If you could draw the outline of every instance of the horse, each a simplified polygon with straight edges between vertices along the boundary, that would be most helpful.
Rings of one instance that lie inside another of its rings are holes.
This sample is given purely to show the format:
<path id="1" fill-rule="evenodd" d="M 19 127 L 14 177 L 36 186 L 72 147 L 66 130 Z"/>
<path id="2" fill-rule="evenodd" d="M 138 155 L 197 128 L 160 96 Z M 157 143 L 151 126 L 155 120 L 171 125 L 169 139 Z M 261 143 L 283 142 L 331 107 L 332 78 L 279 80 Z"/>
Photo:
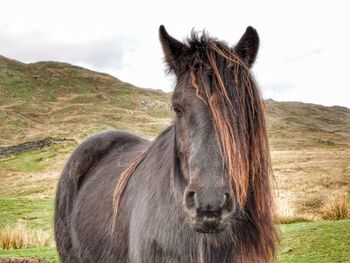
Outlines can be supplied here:
<path id="1" fill-rule="evenodd" d="M 127 132 L 114 130 L 99 133 L 83 141 L 71 155 L 64 168 L 58 184 L 55 202 L 55 237 L 58 253 L 62 262 L 121 262 L 129 263 L 194 262 L 198 263 L 245 262 L 272 262 L 275 257 L 278 238 L 276 227 L 273 222 L 273 202 L 271 190 L 271 180 L 273 176 L 266 130 L 264 102 L 251 70 L 256 58 L 259 46 L 259 37 L 256 30 L 249 26 L 236 45 L 231 47 L 225 42 L 212 37 L 205 31 L 192 33 L 186 40 L 180 41 L 170 36 L 162 24 L 159 29 L 159 36 L 168 72 L 176 76 L 176 83 L 171 100 L 174 118 L 172 124 L 155 139 L 151 141 Z"/>

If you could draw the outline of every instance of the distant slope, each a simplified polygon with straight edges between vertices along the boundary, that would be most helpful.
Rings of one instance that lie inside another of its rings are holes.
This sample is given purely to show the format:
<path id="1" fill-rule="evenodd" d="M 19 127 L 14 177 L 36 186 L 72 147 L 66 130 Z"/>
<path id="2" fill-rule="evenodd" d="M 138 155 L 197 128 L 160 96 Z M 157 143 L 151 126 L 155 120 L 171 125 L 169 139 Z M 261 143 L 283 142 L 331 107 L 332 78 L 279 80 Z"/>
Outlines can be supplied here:
<path id="1" fill-rule="evenodd" d="M 109 75 L 92 71 L 64 63 L 52 62 L 42 62 L 31 64 L 26 64 L 0 56 L 0 146 L 10 145 L 36 139 L 40 139 L 50 136 L 68 137 L 79 140 L 94 132 L 111 128 L 126 129 L 150 137 L 154 136 L 167 126 L 170 121 L 169 95 L 160 91 L 141 89 Z"/>
<path id="2" fill-rule="evenodd" d="M 124 129 L 150 137 L 154 137 L 171 122 L 171 114 L 169 105 L 170 95 L 160 91 L 141 89 L 120 80 L 107 74 L 95 72 L 79 67 L 64 63 L 52 62 L 42 62 L 30 64 L 26 64 L 0 56 L 0 145 L 10 145 L 34 139 L 40 139 L 50 136 L 68 137 L 80 140 L 91 134 L 101 130 L 113 128 Z M 350 109 L 342 107 L 325 107 L 320 105 L 308 104 L 297 102 L 278 102 L 271 100 L 267 100 L 269 138 L 273 149 L 294 149 L 312 147 L 328 148 L 333 147 L 348 147 L 350 143 Z"/>
<path id="3" fill-rule="evenodd" d="M 350 109 L 338 106 L 328 107 L 320 105 L 297 102 L 277 102 L 270 99 L 266 101 L 268 116 L 268 124 L 269 138 L 274 149 L 317 147 L 346 147 L 350 146 Z"/>

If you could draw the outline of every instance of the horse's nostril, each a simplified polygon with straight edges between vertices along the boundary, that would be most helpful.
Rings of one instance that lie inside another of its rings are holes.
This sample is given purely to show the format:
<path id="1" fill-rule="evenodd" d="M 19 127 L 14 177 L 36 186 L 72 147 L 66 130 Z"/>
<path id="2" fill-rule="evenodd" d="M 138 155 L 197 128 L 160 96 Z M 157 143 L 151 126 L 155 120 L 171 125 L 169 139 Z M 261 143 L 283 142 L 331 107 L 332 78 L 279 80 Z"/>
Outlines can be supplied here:
<path id="1" fill-rule="evenodd" d="M 193 191 L 189 191 L 188 194 L 189 199 L 190 198 L 194 198 L 195 194 L 195 192 Z"/>
<path id="2" fill-rule="evenodd" d="M 187 207 L 187 208 L 191 208 L 195 207 L 195 199 L 196 193 L 193 191 L 188 191 L 185 196 L 185 203 Z"/>
<path id="3" fill-rule="evenodd" d="M 229 193 L 225 193 L 224 196 L 224 209 L 225 209 L 229 212 L 231 212 L 233 209 L 233 201 L 231 195 Z"/>

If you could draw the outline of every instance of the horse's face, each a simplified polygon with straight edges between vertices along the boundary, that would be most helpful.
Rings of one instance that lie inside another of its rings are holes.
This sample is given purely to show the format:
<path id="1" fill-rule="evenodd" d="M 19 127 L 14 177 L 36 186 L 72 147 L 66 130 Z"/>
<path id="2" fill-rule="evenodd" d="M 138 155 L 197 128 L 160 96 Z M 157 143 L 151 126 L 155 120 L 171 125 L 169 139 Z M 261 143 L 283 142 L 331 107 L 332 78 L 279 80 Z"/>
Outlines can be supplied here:
<path id="1" fill-rule="evenodd" d="M 251 101 L 244 100 L 240 101 L 246 91 L 251 93 L 251 85 L 246 76 L 239 73 L 246 71 L 254 61 L 257 53 L 259 40 L 256 32 L 253 28 L 248 29 L 234 49 L 229 48 L 221 42 L 197 40 L 186 45 L 169 36 L 163 27 L 160 27 L 160 38 L 170 71 L 174 72 L 177 78 L 177 82 L 172 99 L 173 108 L 176 114 L 175 123 L 175 157 L 174 188 L 175 192 L 180 192 L 183 209 L 188 219 L 190 225 L 195 231 L 203 233 L 217 233 L 222 231 L 231 224 L 234 212 L 247 200 L 249 181 L 249 173 L 247 167 L 249 159 L 246 149 L 252 134 L 247 135 L 252 127 L 252 122 L 244 117 L 237 118 L 241 123 L 237 124 L 236 109 L 232 105 L 238 97 L 238 110 L 243 114 Z M 242 67 L 246 70 L 240 72 Z M 237 141 L 238 137 L 241 142 Z"/>
<path id="2" fill-rule="evenodd" d="M 221 69 L 216 69 L 211 66 L 215 58 L 210 60 L 206 51 L 207 47 L 200 43 L 186 45 L 169 36 L 163 27 L 160 27 L 160 38 L 170 71 L 174 72 L 177 78 L 177 82 L 172 99 L 173 108 L 176 114 L 175 123 L 175 132 L 176 162 L 175 181 L 182 181 L 175 185 L 176 191 L 181 192 L 183 209 L 188 219 L 190 225 L 195 231 L 203 233 L 219 233 L 228 227 L 232 221 L 233 214 L 237 211 L 238 203 L 237 193 L 233 190 L 234 183 L 232 179 L 233 169 L 229 171 L 227 167 L 232 167 L 232 161 L 229 165 L 224 153 L 223 140 L 219 140 L 217 120 L 226 117 L 216 116 L 216 122 L 214 121 L 212 108 L 208 106 L 211 100 L 216 97 L 214 91 L 209 97 L 208 92 L 212 92 L 212 85 L 218 85 L 214 70 L 222 70 L 223 82 L 226 82 L 225 77 L 233 79 L 234 75 L 230 62 L 224 60 L 220 62 Z M 254 29 L 249 28 L 236 47 L 236 52 L 249 67 L 254 61 L 258 45 L 258 37 Z M 201 78 L 200 83 L 196 82 L 197 77 Z M 232 121 L 228 116 L 224 121 Z M 198 87 L 205 84 L 207 88 Z M 220 136 L 225 137 L 224 131 Z M 218 104 L 217 108 L 222 107 Z"/>
<path id="3" fill-rule="evenodd" d="M 236 208 L 235 196 L 223 168 L 223 161 L 220 151 L 220 147 L 207 105 L 200 99 L 196 96 L 194 91 L 191 87 L 191 80 L 189 74 L 184 74 L 179 80 L 172 99 L 173 108 L 176 114 L 175 123 L 175 142 L 176 148 L 178 169 L 175 176 L 182 177 L 184 187 L 179 187 L 178 191 L 182 191 L 182 204 L 190 225 L 195 231 L 203 233 L 215 233 L 220 232 L 226 228 L 229 224 L 231 216 Z"/>

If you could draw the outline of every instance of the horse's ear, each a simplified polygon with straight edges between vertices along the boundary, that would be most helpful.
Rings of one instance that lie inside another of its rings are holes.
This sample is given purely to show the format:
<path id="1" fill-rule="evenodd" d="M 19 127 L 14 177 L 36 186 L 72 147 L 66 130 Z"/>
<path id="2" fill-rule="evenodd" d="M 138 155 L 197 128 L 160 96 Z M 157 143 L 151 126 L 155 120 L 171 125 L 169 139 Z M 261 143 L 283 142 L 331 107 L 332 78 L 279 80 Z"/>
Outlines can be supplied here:
<path id="1" fill-rule="evenodd" d="M 187 47 L 187 46 L 169 35 L 163 25 L 161 25 L 159 29 L 159 36 L 165 57 L 165 61 L 166 61 L 170 69 L 170 71 L 174 71 L 176 75 L 177 74 L 181 72 L 181 68 L 183 65 L 183 60 Z"/>
<path id="2" fill-rule="evenodd" d="M 256 58 L 259 47 L 259 37 L 257 32 L 253 27 L 249 26 L 241 38 L 238 43 L 234 48 L 235 51 L 242 60 L 250 67 L 251 67 L 254 62 Z"/>

